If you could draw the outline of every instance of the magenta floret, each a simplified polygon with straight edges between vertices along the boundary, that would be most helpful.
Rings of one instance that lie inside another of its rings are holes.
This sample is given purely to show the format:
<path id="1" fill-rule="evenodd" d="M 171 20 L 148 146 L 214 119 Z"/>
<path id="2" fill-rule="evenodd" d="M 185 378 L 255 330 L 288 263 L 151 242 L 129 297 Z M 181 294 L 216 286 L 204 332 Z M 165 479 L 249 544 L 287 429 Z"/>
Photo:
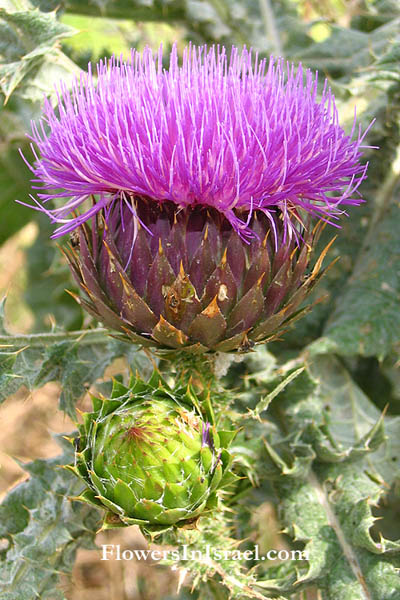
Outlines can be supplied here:
<path id="1" fill-rule="evenodd" d="M 181 208 L 197 205 L 212 207 L 221 212 L 241 236 L 252 235 L 249 227 L 252 211 L 263 211 L 268 217 L 278 210 L 289 227 L 301 209 L 330 221 L 343 212 L 343 205 L 358 204 L 362 201 L 357 188 L 366 176 L 367 165 L 360 164 L 364 135 L 359 128 L 354 137 L 355 123 L 350 137 L 339 124 L 334 97 L 326 82 L 321 98 L 317 99 L 317 77 L 280 59 L 259 60 L 250 50 L 233 48 L 229 59 L 225 49 L 189 46 L 185 49 L 181 65 L 175 47 L 171 52 L 169 70 L 162 69 L 162 48 L 155 56 L 148 47 L 140 54 L 132 49 L 130 61 L 124 62 L 113 57 L 107 62 L 99 61 L 96 81 L 90 70 L 75 81 L 71 93 L 64 84 L 59 91 L 59 105 L 55 110 L 47 99 L 42 122 L 32 126 L 32 148 L 37 160 L 32 168 L 34 187 L 39 190 L 37 208 L 47 213 L 59 226 L 52 237 L 58 237 L 75 228 L 101 209 L 120 201 L 128 203 L 135 215 L 135 196 L 141 196 L 158 201 L 171 201 Z M 47 209 L 46 202 L 58 198 L 65 199 L 57 208 Z M 82 210 L 82 204 L 90 195 L 96 198 L 91 208 Z"/>

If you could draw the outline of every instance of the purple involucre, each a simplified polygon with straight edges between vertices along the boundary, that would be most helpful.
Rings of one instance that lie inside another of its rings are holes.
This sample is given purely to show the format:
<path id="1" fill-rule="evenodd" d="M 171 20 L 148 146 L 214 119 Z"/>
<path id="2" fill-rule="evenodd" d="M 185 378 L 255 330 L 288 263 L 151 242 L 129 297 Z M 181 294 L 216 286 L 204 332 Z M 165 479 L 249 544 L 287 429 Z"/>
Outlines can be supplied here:
<path id="1" fill-rule="evenodd" d="M 365 136 L 359 127 L 354 140 L 355 120 L 349 137 L 339 124 L 334 97 L 326 81 L 321 100 L 317 101 L 317 77 L 280 59 L 259 60 L 250 50 L 233 48 L 229 60 L 224 49 L 190 46 L 185 49 L 180 67 L 176 47 L 171 51 L 169 71 L 162 68 L 162 47 L 155 57 L 148 47 L 141 55 L 132 49 L 130 63 L 113 58 L 97 66 L 98 80 L 94 82 L 91 70 L 75 81 L 71 93 L 64 83 L 60 88 L 58 109 L 54 110 L 49 101 L 45 100 L 43 120 L 38 125 L 32 124 L 31 146 L 37 161 L 31 169 L 35 175 L 34 188 L 44 190 L 38 194 L 37 208 L 48 214 L 53 222 L 61 224 L 52 236 L 61 236 L 115 201 L 128 202 L 135 216 L 135 196 L 145 196 L 156 201 L 171 200 L 180 208 L 196 205 L 211 206 L 220 211 L 242 236 L 251 235 L 248 225 L 253 210 L 260 210 L 268 215 L 279 209 L 290 226 L 299 208 L 330 221 L 342 213 L 341 205 L 359 204 L 362 200 L 356 189 L 366 176 L 367 165 L 360 164 L 362 142 Z M 96 197 L 91 209 L 77 216 L 75 211 L 92 195 Z M 47 210 L 43 204 L 54 198 L 67 198 L 61 207 Z"/>

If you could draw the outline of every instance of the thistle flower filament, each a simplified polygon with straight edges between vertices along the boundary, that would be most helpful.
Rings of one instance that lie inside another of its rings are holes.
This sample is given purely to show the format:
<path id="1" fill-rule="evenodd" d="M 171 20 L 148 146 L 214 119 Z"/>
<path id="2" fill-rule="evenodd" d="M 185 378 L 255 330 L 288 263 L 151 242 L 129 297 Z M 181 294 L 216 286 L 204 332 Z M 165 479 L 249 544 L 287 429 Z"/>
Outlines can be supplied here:
<path id="1" fill-rule="evenodd" d="M 233 48 L 229 60 L 224 48 L 187 47 L 180 65 L 176 45 L 171 52 L 169 70 L 162 69 L 162 48 L 155 56 L 148 47 L 141 55 L 133 49 L 128 63 L 114 57 L 98 64 L 96 82 L 91 70 L 75 81 L 71 93 L 64 84 L 60 87 L 58 110 L 45 101 L 43 120 L 32 128 L 32 149 L 38 159 L 32 169 L 35 176 L 34 187 L 39 189 L 39 209 L 47 212 L 53 221 L 60 224 L 53 236 L 58 237 L 72 230 L 101 210 L 108 212 L 115 202 L 124 203 L 136 219 L 135 196 L 144 196 L 158 202 L 171 201 L 180 209 L 197 206 L 211 207 L 219 211 L 242 236 L 251 238 L 250 219 L 253 211 L 261 211 L 269 217 L 279 211 L 287 227 L 293 229 L 292 216 L 302 210 L 328 220 L 336 219 L 345 205 L 361 203 L 358 187 L 366 175 L 366 165 L 359 164 L 364 134 L 347 135 L 340 125 L 333 95 L 326 82 L 320 100 L 317 99 L 317 77 L 300 65 L 297 69 L 282 59 L 260 59 L 249 50 Z M 91 195 L 97 198 L 91 208 L 72 216 Z M 67 199 L 59 207 L 48 210 L 46 202 L 60 198 Z"/>

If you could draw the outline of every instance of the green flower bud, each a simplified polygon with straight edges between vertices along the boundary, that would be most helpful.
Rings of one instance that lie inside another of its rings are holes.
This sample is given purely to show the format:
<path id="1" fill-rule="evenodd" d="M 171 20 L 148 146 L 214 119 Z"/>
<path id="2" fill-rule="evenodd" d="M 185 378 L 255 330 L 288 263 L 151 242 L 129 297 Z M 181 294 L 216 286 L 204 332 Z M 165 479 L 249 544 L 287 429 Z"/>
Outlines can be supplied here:
<path id="1" fill-rule="evenodd" d="M 107 510 L 103 528 L 138 524 L 146 535 L 153 536 L 171 527 L 193 526 L 198 517 L 218 505 L 218 491 L 236 478 L 229 470 L 232 458 L 226 449 L 234 437 L 234 432 L 219 431 L 202 417 L 198 399 L 191 388 L 171 389 L 156 372 L 148 383 L 137 377 L 126 387 L 115 381 L 110 399 L 93 398 L 93 412 L 83 414 L 83 424 L 78 426 L 80 436 L 76 441 L 75 466 L 68 467 L 89 486 L 77 499 Z"/>

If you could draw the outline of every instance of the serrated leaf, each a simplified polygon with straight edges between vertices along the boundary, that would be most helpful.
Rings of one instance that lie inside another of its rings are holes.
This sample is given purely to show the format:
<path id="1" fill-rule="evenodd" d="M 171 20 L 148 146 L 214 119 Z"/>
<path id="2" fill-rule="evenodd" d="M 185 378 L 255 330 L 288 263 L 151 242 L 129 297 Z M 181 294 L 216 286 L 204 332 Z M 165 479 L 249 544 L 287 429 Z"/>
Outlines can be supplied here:
<path id="1" fill-rule="evenodd" d="M 36 9 L 22 11 L 0 8 L 0 35 L 5 42 L 0 43 L 0 88 L 7 102 L 11 95 L 30 74 L 35 75 L 35 82 L 31 87 L 31 93 L 23 92 L 36 101 L 41 91 L 40 81 L 47 77 L 45 89 L 52 94 L 53 90 L 49 88 L 49 83 L 53 80 L 48 71 L 40 74 L 41 67 L 45 62 L 47 70 L 53 62 L 58 63 L 62 60 L 62 55 L 55 46 L 60 40 L 73 35 L 77 32 L 70 27 L 59 22 L 56 18 L 55 12 L 43 13 Z M 39 90 L 35 93 L 35 85 L 39 85 Z M 72 63 L 67 66 L 72 70 Z M 67 65 L 67 58 L 63 64 Z M 42 93 L 39 100 L 43 97 Z M 33 73 L 36 68 L 37 72 Z"/>
<path id="2" fill-rule="evenodd" d="M 52 45 L 57 41 L 73 35 L 77 32 L 73 28 L 57 21 L 55 11 L 45 13 L 30 6 L 30 10 L 7 10 L 4 8 L 0 8 L 0 19 L 9 25 L 11 30 L 15 36 L 16 42 L 23 40 L 24 49 L 29 51 L 38 46 L 45 45 Z M 7 46 L 8 53 L 14 52 L 14 56 L 20 56 L 20 49 Z"/>
<path id="3" fill-rule="evenodd" d="M 400 418 L 385 418 L 385 426 L 378 410 L 352 380 L 345 368 L 332 356 L 318 356 L 293 382 L 289 383 L 271 405 L 269 411 L 270 417 L 279 416 L 274 427 L 267 428 L 266 457 L 259 475 L 272 479 L 282 519 L 288 533 L 295 540 L 303 542 L 309 554 L 308 567 L 287 570 L 279 577 L 275 568 L 266 568 L 266 576 L 256 584 L 267 591 L 292 593 L 302 585 L 313 583 L 329 598 L 385 600 L 400 593 L 400 582 L 392 556 L 399 551 L 399 542 L 374 538 L 370 532 L 374 522 L 371 507 L 380 501 L 400 475 L 393 458 L 400 459 L 399 433 L 400 429 Z M 270 377 L 265 382 L 262 375 L 258 383 L 270 389 L 272 381 Z M 285 377 L 285 369 L 281 368 L 281 380 Z M 275 378 L 275 385 L 279 385 L 279 378 Z"/>
<path id="4" fill-rule="evenodd" d="M 60 573 L 69 573 L 72 569 L 78 547 L 93 548 L 94 535 L 99 523 L 99 516 L 97 511 L 69 501 L 68 497 L 76 494 L 81 485 L 74 476 L 59 466 L 71 461 L 73 457 L 72 450 L 68 450 L 58 457 L 48 460 L 37 460 L 24 466 L 31 477 L 10 491 L 0 506 L 0 536 L 10 540 L 9 546 L 5 552 L 0 570 L 0 593 L 2 598 L 9 600 L 35 600 L 39 597 L 45 599 L 63 596 L 54 589 L 58 581 Z"/>
<path id="5" fill-rule="evenodd" d="M 135 346 L 109 338 L 105 330 L 88 330 L 77 333 L 72 332 L 25 335 L 27 336 L 0 335 L 0 362 L 0 403 L 24 385 L 30 390 L 41 386 L 50 381 L 57 381 L 61 382 L 60 408 L 74 419 L 76 402 L 95 381 L 103 375 L 105 369 L 114 359 L 124 356 L 132 367 L 147 375 L 153 368 L 147 357 L 138 352 Z"/>

